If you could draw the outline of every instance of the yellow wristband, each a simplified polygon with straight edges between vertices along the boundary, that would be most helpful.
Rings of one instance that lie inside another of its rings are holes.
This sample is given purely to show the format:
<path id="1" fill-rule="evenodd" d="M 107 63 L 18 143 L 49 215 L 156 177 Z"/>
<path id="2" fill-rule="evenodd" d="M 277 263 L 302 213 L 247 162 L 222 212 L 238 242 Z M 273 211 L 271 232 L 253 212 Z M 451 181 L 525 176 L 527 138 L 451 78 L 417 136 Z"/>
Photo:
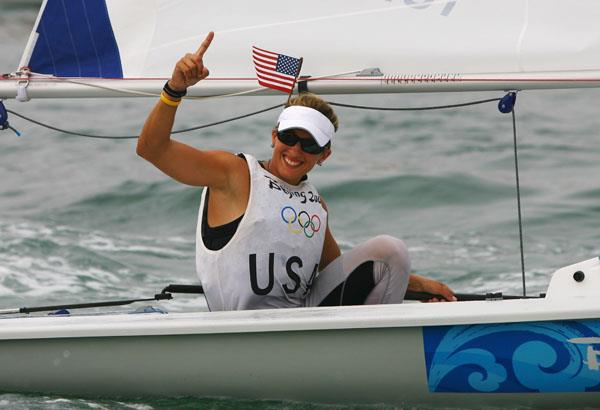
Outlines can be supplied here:
<path id="1" fill-rule="evenodd" d="M 161 92 L 160 96 L 160 100 L 165 104 L 171 107 L 176 107 L 181 104 L 181 100 L 177 101 L 170 100 L 165 94 L 164 92 Z"/>

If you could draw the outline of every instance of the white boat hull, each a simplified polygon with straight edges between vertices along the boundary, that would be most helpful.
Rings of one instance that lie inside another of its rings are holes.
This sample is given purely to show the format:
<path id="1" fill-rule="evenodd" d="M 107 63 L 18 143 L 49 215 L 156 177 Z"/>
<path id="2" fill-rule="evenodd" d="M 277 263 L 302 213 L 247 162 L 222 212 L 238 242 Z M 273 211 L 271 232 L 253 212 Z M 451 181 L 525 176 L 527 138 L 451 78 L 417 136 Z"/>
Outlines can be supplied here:
<path id="1" fill-rule="evenodd" d="M 600 283 L 600 257 L 558 269 L 553 275 L 545 298 L 442 303 L 328 307 L 218 312 L 116 314 L 71 316 L 65 315 L 7 318 L 0 320 L 0 390 L 15 392 L 34 392 L 102 396 L 218 396 L 342 403 L 440 404 L 445 406 L 486 405 L 531 405 L 547 407 L 600 406 L 600 299 L 596 296 Z"/>
<path id="2" fill-rule="evenodd" d="M 447 405 L 510 404 L 562 407 L 575 405 L 600 406 L 600 393 L 583 391 L 600 388 L 600 372 L 588 366 L 589 348 L 600 334 L 600 307 L 592 297 L 575 305 L 559 300 L 527 300 L 341 307 L 229 312 L 127 314 L 54 317 L 27 317 L 2 320 L 0 328 L 0 362 L 5 370 L 0 376 L 1 390 L 15 392 L 35 392 L 116 397 L 151 396 L 218 396 L 342 403 L 435 403 Z M 516 359 L 496 356 L 514 333 L 530 335 L 515 344 L 519 350 L 531 343 L 542 343 L 543 356 L 531 358 L 533 373 L 510 375 L 519 365 Z M 494 360 L 489 363 L 476 359 L 471 363 L 458 363 L 453 359 L 470 352 L 478 337 Z M 516 375 L 516 381 L 541 380 L 537 389 L 525 385 L 517 386 L 508 379 Z M 507 373 L 504 381 L 493 379 L 499 375 L 498 366 L 504 367 Z M 580 384 L 555 384 L 563 379 L 581 380 Z M 440 334 L 453 335 L 448 342 L 436 340 Z M 438 377 L 451 366 L 457 373 Z M 456 351 L 441 353 L 444 343 Z M 455 336 L 461 334 L 469 335 L 462 343 Z M 544 343 L 549 334 L 555 340 Z M 584 327 L 597 333 L 578 330 Z"/>

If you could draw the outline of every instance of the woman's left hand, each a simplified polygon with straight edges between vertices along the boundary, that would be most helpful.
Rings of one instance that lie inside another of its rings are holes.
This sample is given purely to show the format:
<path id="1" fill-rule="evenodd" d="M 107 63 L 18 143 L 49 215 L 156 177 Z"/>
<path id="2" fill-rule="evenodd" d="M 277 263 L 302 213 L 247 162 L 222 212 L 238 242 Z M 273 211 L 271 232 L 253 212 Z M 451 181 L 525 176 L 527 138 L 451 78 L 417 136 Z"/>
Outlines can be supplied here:
<path id="1" fill-rule="evenodd" d="M 458 301 L 451 289 L 446 285 L 438 281 L 418 275 L 411 274 L 409 278 L 408 290 L 415 292 L 424 292 L 441 296 L 441 299 L 436 297 L 430 299 L 424 302 L 435 302 Z"/>

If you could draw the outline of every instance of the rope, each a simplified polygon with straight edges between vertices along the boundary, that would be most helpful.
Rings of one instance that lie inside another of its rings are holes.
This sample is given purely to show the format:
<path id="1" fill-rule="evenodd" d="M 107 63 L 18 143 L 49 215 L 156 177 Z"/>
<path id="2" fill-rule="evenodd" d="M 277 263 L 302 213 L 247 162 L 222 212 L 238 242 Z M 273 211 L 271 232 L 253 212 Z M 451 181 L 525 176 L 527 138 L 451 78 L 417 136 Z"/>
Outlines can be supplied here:
<path id="1" fill-rule="evenodd" d="M 495 98 L 491 99 L 488 99 L 456 104 L 436 106 L 420 107 L 381 107 L 367 106 L 355 105 L 339 103 L 328 101 L 329 105 L 348 108 L 369 110 L 390 111 L 416 111 L 435 110 L 442 109 L 455 108 L 487 103 L 492 102 L 496 102 L 502 100 L 499 98 Z"/>
<path id="2" fill-rule="evenodd" d="M 283 106 L 283 104 L 278 104 L 273 106 L 257 111 L 247 114 L 242 115 L 228 119 L 208 124 L 194 127 L 180 130 L 172 132 L 173 134 L 187 132 L 200 129 L 218 125 L 229 122 L 249 117 L 255 115 L 270 111 Z"/>
<path id="3" fill-rule="evenodd" d="M 89 138 L 102 139 L 135 139 L 139 137 L 138 135 L 114 136 L 95 135 L 61 129 L 33 119 L 9 109 L 5 111 L 40 126 L 59 132 L 71 135 Z M 214 126 L 260 114 L 281 107 L 282 103 L 277 105 L 246 114 L 215 122 L 181 130 L 173 131 L 172 134 L 182 133 Z"/>
<path id="4" fill-rule="evenodd" d="M 516 121 L 514 107 L 511 111 L 512 116 L 513 134 L 514 155 L 517 197 L 518 218 L 519 236 L 520 247 L 521 269 L 522 276 L 523 296 L 526 297 L 525 269 L 524 256 L 523 234 L 521 204 L 520 185 L 519 177 L 518 158 L 517 140 Z"/>
<path id="5" fill-rule="evenodd" d="M 89 138 L 104 139 L 129 139 L 136 138 L 139 136 L 109 136 L 95 135 L 77 132 L 70 131 L 55 127 L 48 124 L 43 123 L 28 117 L 7 108 L 7 112 L 8 112 L 16 116 L 40 126 L 59 132 L 71 135 L 85 137 Z"/>
<path id="6" fill-rule="evenodd" d="M 36 76 L 44 76 L 54 80 L 58 80 L 63 82 L 86 86 L 91 88 L 95 88 L 110 91 L 139 96 L 154 97 L 159 97 L 160 93 L 156 94 L 156 93 L 147 92 L 124 89 L 116 87 L 112 87 L 69 79 L 65 78 L 36 74 Z M 193 100 L 202 100 L 222 98 L 233 97 L 256 93 L 263 90 L 263 87 L 253 89 L 239 92 L 208 96 L 186 96 L 182 99 Z"/>
<path id="7" fill-rule="evenodd" d="M 329 105 L 347 108 L 368 110 L 391 111 L 418 111 L 433 110 L 463 107 L 499 101 L 501 98 L 494 98 L 490 99 L 480 100 L 470 102 L 448 105 L 421 107 L 382 107 L 366 106 L 346 104 L 328 101 Z M 138 135 L 112 136 L 90 134 L 62 129 L 39 121 L 9 109 L 6 110 L 8 112 L 25 120 L 35 124 L 52 130 L 70 135 L 88 138 L 103 139 L 133 139 L 138 138 Z M 182 133 L 206 128 L 246 118 L 276 109 L 282 106 L 282 104 L 279 104 L 249 113 L 223 120 L 207 124 L 196 126 L 189 128 L 173 131 L 172 134 Z"/>

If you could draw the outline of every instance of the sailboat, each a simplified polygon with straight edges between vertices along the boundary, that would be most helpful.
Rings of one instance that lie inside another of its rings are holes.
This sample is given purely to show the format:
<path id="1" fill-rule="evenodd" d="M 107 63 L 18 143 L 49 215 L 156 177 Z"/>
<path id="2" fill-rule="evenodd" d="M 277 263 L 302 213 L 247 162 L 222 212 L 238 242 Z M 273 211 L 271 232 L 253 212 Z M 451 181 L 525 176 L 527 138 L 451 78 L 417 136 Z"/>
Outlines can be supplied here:
<path id="1" fill-rule="evenodd" d="M 486 295 L 482 300 L 440 304 L 411 304 L 305 308 L 255 311 L 122 314 L 63 314 L 42 316 L 6 315 L 0 322 L 1 389 L 5 391 L 111 396 L 217 396 L 359 403 L 424 403 L 465 406 L 478 404 L 559 406 L 600 405 L 600 297 L 600 261 L 597 257 L 555 270 L 544 297 L 506 299 L 501 295 Z M 0 99 L 136 97 L 158 96 L 177 58 L 195 48 L 209 30 L 215 30 L 219 45 L 211 50 L 211 77 L 187 91 L 189 98 L 236 98 L 277 93 L 258 86 L 250 54 L 253 44 L 305 58 L 298 88 L 324 94 L 486 91 L 521 91 L 535 89 L 600 87 L 600 35 L 596 29 L 600 8 L 596 1 L 518 0 L 491 1 L 463 0 L 335 0 L 326 2 L 306 1 L 295 7 L 270 0 L 205 2 L 189 0 L 85 0 L 78 2 L 44 0 L 18 69 L 0 81 Z"/>

